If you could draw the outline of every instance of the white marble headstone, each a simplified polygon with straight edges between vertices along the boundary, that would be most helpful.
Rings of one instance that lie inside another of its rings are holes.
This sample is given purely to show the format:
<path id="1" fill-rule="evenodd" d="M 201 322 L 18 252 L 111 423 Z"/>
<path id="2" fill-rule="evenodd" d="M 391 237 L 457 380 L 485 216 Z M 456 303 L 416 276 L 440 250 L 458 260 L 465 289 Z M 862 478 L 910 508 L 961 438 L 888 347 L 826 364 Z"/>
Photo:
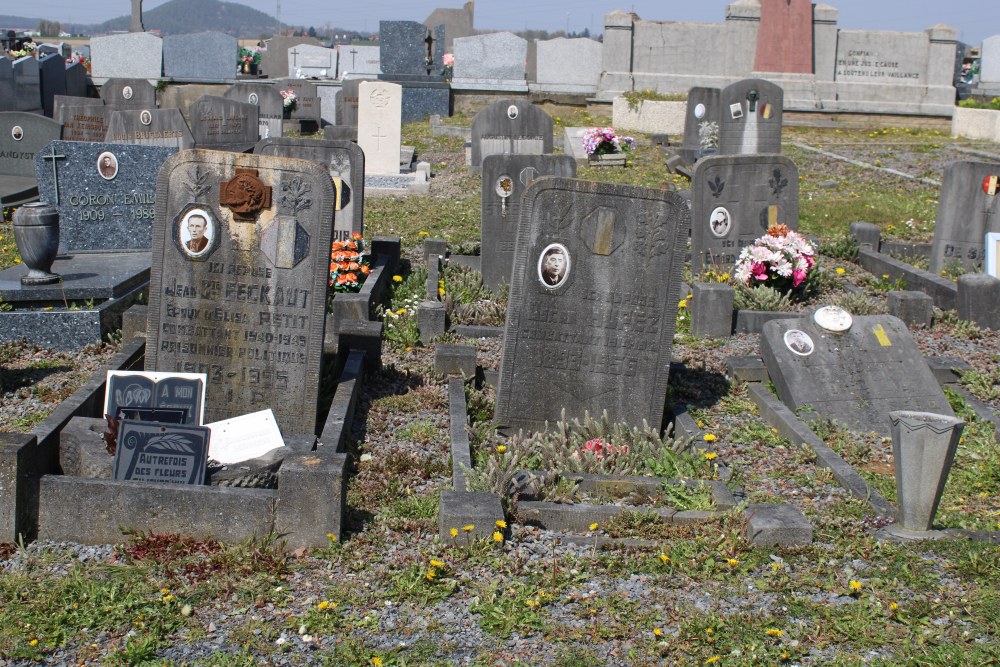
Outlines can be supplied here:
<path id="1" fill-rule="evenodd" d="M 365 174 L 394 175 L 399 173 L 399 163 L 401 136 L 402 87 L 396 84 L 380 81 L 364 81 L 359 86 L 358 141 L 365 155 Z"/>

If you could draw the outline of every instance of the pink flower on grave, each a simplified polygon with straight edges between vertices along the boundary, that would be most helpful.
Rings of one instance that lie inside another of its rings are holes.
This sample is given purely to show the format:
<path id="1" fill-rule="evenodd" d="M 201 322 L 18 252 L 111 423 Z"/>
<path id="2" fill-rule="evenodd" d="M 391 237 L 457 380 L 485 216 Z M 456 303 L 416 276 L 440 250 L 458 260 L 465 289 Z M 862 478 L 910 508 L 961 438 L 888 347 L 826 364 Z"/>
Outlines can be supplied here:
<path id="1" fill-rule="evenodd" d="M 766 281 L 768 276 L 767 275 L 767 268 L 765 264 L 761 263 L 755 263 L 751 265 L 751 273 L 754 279 L 761 281 Z"/>
<path id="2" fill-rule="evenodd" d="M 450 67 L 454 65 L 454 54 L 450 53 L 445 53 L 442 58 L 443 66 Z"/>
<path id="3" fill-rule="evenodd" d="M 793 287 L 797 287 L 805 281 L 806 277 L 806 271 L 799 269 L 795 269 L 792 275 L 793 279 L 792 283 Z"/>

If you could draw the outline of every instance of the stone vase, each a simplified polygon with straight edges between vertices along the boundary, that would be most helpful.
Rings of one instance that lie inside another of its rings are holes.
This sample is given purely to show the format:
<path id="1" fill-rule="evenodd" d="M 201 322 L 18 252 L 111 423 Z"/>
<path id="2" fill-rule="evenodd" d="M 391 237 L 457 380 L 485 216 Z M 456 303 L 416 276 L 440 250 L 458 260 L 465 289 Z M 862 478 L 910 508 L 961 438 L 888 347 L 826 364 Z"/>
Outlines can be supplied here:
<path id="1" fill-rule="evenodd" d="M 16 244 L 23 262 L 28 269 L 28 273 L 20 279 L 25 286 L 54 284 L 60 281 L 62 277 L 50 271 L 58 252 L 59 238 L 59 215 L 57 209 L 45 203 L 38 202 L 24 205 L 16 210 L 13 217 L 13 226 Z"/>
<path id="2" fill-rule="evenodd" d="M 917 532 L 930 531 L 958 445 L 965 422 L 954 417 L 926 412 L 904 411 L 889 412 L 892 435 L 898 510 L 898 524 L 903 530 Z"/>

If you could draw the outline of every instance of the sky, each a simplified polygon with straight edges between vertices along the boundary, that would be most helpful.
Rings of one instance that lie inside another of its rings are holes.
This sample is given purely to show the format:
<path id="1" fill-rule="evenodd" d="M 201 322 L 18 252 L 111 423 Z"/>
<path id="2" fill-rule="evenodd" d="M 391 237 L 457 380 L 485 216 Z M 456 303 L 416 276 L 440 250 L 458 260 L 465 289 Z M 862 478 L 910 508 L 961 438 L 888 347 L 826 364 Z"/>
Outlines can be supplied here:
<path id="1" fill-rule="evenodd" d="M 626 3 L 615 0 L 477 0 L 475 11 L 475 27 L 480 30 L 521 30 L 528 28 L 579 32 L 586 28 L 595 33 L 603 32 L 603 17 L 615 9 L 629 10 L 648 20 L 722 23 L 728 2 L 716 0 L 638 0 Z M 973 45 L 1000 31 L 995 2 L 986 0 L 832 0 L 828 3 L 839 10 L 839 28 L 918 32 L 938 23 L 948 24 L 957 30 L 959 40 Z M 423 21 L 436 7 L 462 7 L 462 0 L 363 0 L 356 2 L 321 0 L 244 0 L 240 2 L 275 17 L 279 5 L 282 24 L 322 27 L 326 25 L 375 32 L 380 19 Z M 78 23 L 98 23 L 130 12 L 130 0 L 34 0 L 14 7 L 8 3 L 0 12 Z M 164 4 L 168 0 L 144 0 L 145 10 Z"/>

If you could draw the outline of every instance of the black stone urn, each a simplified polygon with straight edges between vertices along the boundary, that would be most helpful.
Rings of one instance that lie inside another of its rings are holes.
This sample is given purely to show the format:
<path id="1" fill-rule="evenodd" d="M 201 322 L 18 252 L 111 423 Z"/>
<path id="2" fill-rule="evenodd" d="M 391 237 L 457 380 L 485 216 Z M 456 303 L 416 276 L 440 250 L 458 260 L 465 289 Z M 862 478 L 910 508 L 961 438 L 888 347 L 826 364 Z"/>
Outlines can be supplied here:
<path id="1" fill-rule="evenodd" d="M 23 262 L 28 269 L 28 274 L 21 278 L 21 282 L 24 286 L 53 284 L 61 281 L 61 276 L 51 273 L 51 267 L 57 255 L 59 242 L 59 215 L 57 209 L 43 202 L 25 204 L 16 210 L 13 217 L 13 225 L 15 240 Z"/>

